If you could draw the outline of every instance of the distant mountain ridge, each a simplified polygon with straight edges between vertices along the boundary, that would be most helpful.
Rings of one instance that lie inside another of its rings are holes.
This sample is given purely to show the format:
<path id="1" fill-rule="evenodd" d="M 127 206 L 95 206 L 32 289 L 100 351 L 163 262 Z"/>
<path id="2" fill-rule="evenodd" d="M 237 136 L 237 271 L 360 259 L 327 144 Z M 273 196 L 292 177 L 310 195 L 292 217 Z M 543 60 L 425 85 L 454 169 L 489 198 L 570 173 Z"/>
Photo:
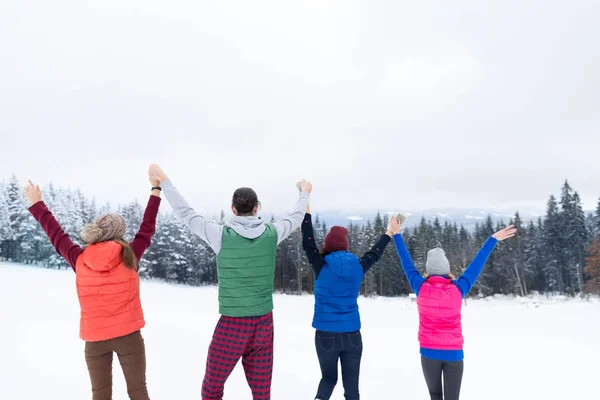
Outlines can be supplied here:
<path id="1" fill-rule="evenodd" d="M 408 217 L 405 224 L 408 227 L 413 227 L 419 224 L 422 218 L 433 221 L 437 217 L 442 225 L 447 221 L 453 224 L 462 225 L 468 229 L 474 228 L 477 223 L 483 223 L 489 215 L 495 223 L 502 221 L 506 223 L 515 216 L 516 211 L 512 212 L 505 210 L 485 209 L 433 208 L 435 209 L 417 210 L 405 210 L 387 211 L 379 210 L 382 216 L 387 213 L 389 215 L 393 214 L 398 211 L 404 212 Z M 317 213 L 313 212 L 313 214 L 318 215 L 320 220 L 326 221 L 327 226 L 337 225 L 348 226 L 350 223 L 361 226 L 365 224 L 369 220 L 373 220 L 378 212 L 377 210 L 361 210 L 363 211 L 349 210 L 345 211 L 339 210 L 332 210 Z M 545 209 L 525 208 L 518 210 L 521 218 L 525 223 L 545 216 Z M 273 217 L 280 218 L 286 214 L 276 213 Z M 262 217 L 270 220 L 271 214 L 263 214 Z M 585 210 L 586 215 L 594 212 L 590 210 Z"/>
<path id="2" fill-rule="evenodd" d="M 408 216 L 404 226 L 411 228 L 419 224 L 422 218 L 433 221 L 437 217 L 442 225 L 446 222 L 453 224 L 461 225 L 469 229 L 474 228 L 477 223 L 482 223 L 490 216 L 494 222 L 502 221 L 507 222 L 516 215 L 507 211 L 501 211 L 489 209 L 468 209 L 446 208 L 440 208 L 438 209 L 416 210 L 400 210 Z M 351 223 L 359 225 L 364 225 L 368 220 L 372 221 L 379 211 L 375 210 L 373 211 L 354 212 L 352 213 L 335 211 L 319 213 L 319 218 L 323 219 L 329 226 L 334 225 L 348 225 Z M 519 214 L 524 221 L 535 220 L 544 215 L 543 211 L 539 210 L 528 210 Z M 391 215 L 398 211 L 380 211 L 381 216 L 385 214 Z"/>

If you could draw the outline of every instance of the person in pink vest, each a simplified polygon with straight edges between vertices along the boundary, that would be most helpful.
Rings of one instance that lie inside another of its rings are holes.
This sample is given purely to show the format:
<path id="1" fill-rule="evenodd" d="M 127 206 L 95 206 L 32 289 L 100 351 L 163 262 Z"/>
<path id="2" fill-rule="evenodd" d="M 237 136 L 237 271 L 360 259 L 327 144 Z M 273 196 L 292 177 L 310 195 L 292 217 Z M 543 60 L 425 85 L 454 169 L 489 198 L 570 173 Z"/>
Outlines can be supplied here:
<path id="1" fill-rule="evenodd" d="M 419 314 L 419 337 L 422 369 L 429 392 L 431 400 L 459 400 L 463 371 L 463 340 L 461 320 L 461 310 L 463 299 L 473 287 L 490 255 L 498 242 L 513 237 L 517 231 L 512 225 L 497 232 L 487 240 L 462 275 L 457 279 L 451 274 L 449 261 L 441 248 L 432 249 L 427 253 L 426 276 L 422 276 L 415 267 L 401 234 L 394 234 L 394 241 L 404 271 L 413 291 L 417 296 L 417 303 Z"/>

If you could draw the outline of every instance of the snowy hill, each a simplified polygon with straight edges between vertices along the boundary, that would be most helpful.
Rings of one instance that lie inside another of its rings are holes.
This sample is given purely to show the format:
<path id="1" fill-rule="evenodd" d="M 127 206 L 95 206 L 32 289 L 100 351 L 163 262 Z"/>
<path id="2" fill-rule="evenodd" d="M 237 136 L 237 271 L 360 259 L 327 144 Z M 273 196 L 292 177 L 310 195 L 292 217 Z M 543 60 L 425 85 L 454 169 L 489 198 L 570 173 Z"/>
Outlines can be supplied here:
<path id="1" fill-rule="evenodd" d="M 600 323 L 594 316 L 600 314 L 600 302 L 558 299 L 515 300 L 499 297 L 486 300 L 469 300 L 463 312 L 466 356 L 462 400 L 535 400 L 589 399 L 598 397 L 594 383 L 598 372 L 587 365 L 594 354 L 600 354 L 600 343 L 597 339 Z M 82 342 L 78 337 L 79 309 L 74 284 L 74 274 L 69 270 L 54 270 L 0 263 L 0 399 L 15 400 L 48 399 L 77 400 L 91 398 Z M 147 324 L 143 331 L 147 348 L 148 380 L 152 400 L 199 400 L 207 348 L 218 317 L 216 287 L 195 288 L 150 282 L 142 282 L 142 298 Z M 415 304 L 407 298 L 361 298 L 359 302 L 363 323 L 364 353 L 361 371 L 361 395 L 366 399 L 423 399 L 428 398 L 421 371 L 417 340 L 418 317 Z M 313 296 L 275 296 L 275 366 L 272 398 L 276 400 L 304 400 L 314 398 L 320 374 L 314 347 L 314 332 L 311 326 Z M 239 364 L 226 386 L 225 400 L 248 400 L 251 396 Z M 120 366 L 114 358 L 114 400 L 127 399 Z M 340 381 L 331 400 L 343 400 Z"/>

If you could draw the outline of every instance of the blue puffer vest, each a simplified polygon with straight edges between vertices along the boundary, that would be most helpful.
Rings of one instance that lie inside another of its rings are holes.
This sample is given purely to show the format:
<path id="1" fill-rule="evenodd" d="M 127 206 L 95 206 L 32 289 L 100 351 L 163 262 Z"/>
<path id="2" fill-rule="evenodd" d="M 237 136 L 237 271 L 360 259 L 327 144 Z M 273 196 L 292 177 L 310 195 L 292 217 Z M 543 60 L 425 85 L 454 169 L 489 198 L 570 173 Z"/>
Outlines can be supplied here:
<path id="1" fill-rule="evenodd" d="M 361 329 L 361 324 L 357 301 L 363 276 L 363 269 L 357 256 L 347 251 L 338 251 L 325 256 L 325 264 L 320 272 L 316 281 L 314 290 L 315 298 L 315 309 L 312 327 L 318 330 L 339 333 L 348 332 L 353 332 Z"/>

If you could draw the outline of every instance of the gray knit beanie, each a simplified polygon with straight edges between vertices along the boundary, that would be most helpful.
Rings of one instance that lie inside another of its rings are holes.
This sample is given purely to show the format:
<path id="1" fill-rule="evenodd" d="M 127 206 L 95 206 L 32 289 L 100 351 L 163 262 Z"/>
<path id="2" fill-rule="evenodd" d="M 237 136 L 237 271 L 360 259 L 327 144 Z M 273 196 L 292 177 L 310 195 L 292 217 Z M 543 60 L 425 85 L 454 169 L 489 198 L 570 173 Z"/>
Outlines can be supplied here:
<path id="1" fill-rule="evenodd" d="M 443 249 L 439 248 L 435 248 L 427 252 L 426 271 L 429 275 L 446 275 L 450 273 L 450 267 L 449 262 L 447 258 Z"/>
<path id="2" fill-rule="evenodd" d="M 87 244 L 115 240 L 122 240 L 125 234 L 126 222 L 119 214 L 109 213 L 95 219 L 93 223 L 86 225 L 81 232 L 81 239 Z"/>

